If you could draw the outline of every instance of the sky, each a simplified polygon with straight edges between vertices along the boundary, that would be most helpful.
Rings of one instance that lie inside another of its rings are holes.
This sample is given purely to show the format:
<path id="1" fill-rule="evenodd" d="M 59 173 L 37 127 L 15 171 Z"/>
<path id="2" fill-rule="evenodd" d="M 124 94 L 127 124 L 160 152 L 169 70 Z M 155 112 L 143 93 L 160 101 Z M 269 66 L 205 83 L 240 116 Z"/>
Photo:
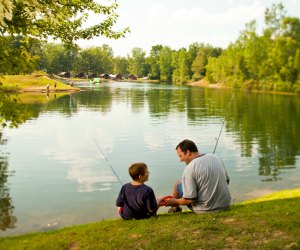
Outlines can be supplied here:
<path id="1" fill-rule="evenodd" d="M 241 31 L 245 30 L 245 25 L 254 19 L 257 23 L 257 30 L 258 34 L 264 28 L 264 11 L 274 3 L 276 4 L 282 1 L 275 0 L 170 0 L 118 0 L 119 7 L 116 12 L 119 16 L 117 23 L 114 27 L 114 31 L 125 27 L 129 27 L 131 31 L 123 38 L 116 40 L 99 37 L 86 41 L 81 41 L 78 43 L 81 48 L 86 48 L 92 46 L 101 46 L 107 43 L 113 50 L 115 56 L 126 56 L 130 54 L 131 50 L 135 47 L 142 48 L 148 54 L 152 46 L 159 45 L 169 46 L 172 49 L 188 48 L 193 43 L 200 43 L 209 44 L 215 47 L 225 48 L 232 42 L 236 41 Z M 300 18 L 300 0 L 284 0 L 283 3 L 288 16 L 292 16 Z M 89 24 L 93 24 L 97 18 L 91 14 Z M 98 2 L 102 3 L 105 1 L 97 0 Z"/>

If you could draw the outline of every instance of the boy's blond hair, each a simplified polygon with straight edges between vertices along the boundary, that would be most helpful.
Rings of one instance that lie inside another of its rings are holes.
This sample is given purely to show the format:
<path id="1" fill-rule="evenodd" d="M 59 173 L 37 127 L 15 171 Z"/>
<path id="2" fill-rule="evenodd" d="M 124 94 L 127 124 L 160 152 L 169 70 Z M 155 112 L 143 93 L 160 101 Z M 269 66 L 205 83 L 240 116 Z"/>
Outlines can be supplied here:
<path id="1" fill-rule="evenodd" d="M 131 165 L 128 170 L 129 174 L 133 180 L 139 180 L 139 176 L 144 175 L 147 168 L 147 165 L 145 163 L 141 162 L 139 162 L 135 163 L 131 164 Z"/>

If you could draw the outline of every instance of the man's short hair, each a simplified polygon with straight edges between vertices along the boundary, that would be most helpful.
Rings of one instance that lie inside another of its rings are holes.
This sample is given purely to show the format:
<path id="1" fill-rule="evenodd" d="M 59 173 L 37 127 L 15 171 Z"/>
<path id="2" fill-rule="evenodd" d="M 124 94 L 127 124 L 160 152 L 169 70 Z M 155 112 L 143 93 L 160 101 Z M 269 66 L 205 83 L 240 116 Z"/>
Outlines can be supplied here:
<path id="1" fill-rule="evenodd" d="M 188 152 L 186 151 L 194 152 L 198 152 L 198 149 L 196 145 L 193 141 L 186 139 L 185 139 L 176 146 L 176 151 L 179 147 L 184 154 Z"/>
<path id="2" fill-rule="evenodd" d="M 133 163 L 129 168 L 128 170 L 129 174 L 133 180 L 138 180 L 140 175 L 144 175 L 147 168 L 147 165 L 145 163 L 141 162 L 136 162 L 138 163 Z"/>

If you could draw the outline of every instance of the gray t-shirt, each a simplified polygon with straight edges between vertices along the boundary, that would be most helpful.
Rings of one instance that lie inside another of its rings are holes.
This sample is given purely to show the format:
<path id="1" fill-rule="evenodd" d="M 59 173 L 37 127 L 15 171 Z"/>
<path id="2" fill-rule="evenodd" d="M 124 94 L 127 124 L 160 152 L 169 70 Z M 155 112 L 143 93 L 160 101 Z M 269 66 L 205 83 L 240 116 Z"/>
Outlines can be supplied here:
<path id="1" fill-rule="evenodd" d="M 218 157 L 213 154 L 206 154 L 192 160 L 185 168 L 183 174 L 182 180 L 183 194 L 183 198 L 188 199 L 194 199 L 194 202 L 192 204 L 192 208 L 195 213 L 200 213 L 205 212 L 222 210 L 227 209 L 230 205 L 231 198 L 229 190 L 227 186 L 229 182 L 229 177 L 225 168 L 222 161 Z"/>

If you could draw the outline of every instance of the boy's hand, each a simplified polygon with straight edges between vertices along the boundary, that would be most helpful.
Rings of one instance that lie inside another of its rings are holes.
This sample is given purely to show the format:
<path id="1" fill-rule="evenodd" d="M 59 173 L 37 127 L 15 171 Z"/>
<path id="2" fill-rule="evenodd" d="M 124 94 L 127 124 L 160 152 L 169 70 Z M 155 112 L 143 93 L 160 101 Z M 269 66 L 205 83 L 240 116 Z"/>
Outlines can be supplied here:
<path id="1" fill-rule="evenodd" d="M 161 204 L 164 197 L 162 196 L 160 196 L 156 198 L 156 203 L 157 201 L 158 206 L 162 206 L 159 204 Z"/>

